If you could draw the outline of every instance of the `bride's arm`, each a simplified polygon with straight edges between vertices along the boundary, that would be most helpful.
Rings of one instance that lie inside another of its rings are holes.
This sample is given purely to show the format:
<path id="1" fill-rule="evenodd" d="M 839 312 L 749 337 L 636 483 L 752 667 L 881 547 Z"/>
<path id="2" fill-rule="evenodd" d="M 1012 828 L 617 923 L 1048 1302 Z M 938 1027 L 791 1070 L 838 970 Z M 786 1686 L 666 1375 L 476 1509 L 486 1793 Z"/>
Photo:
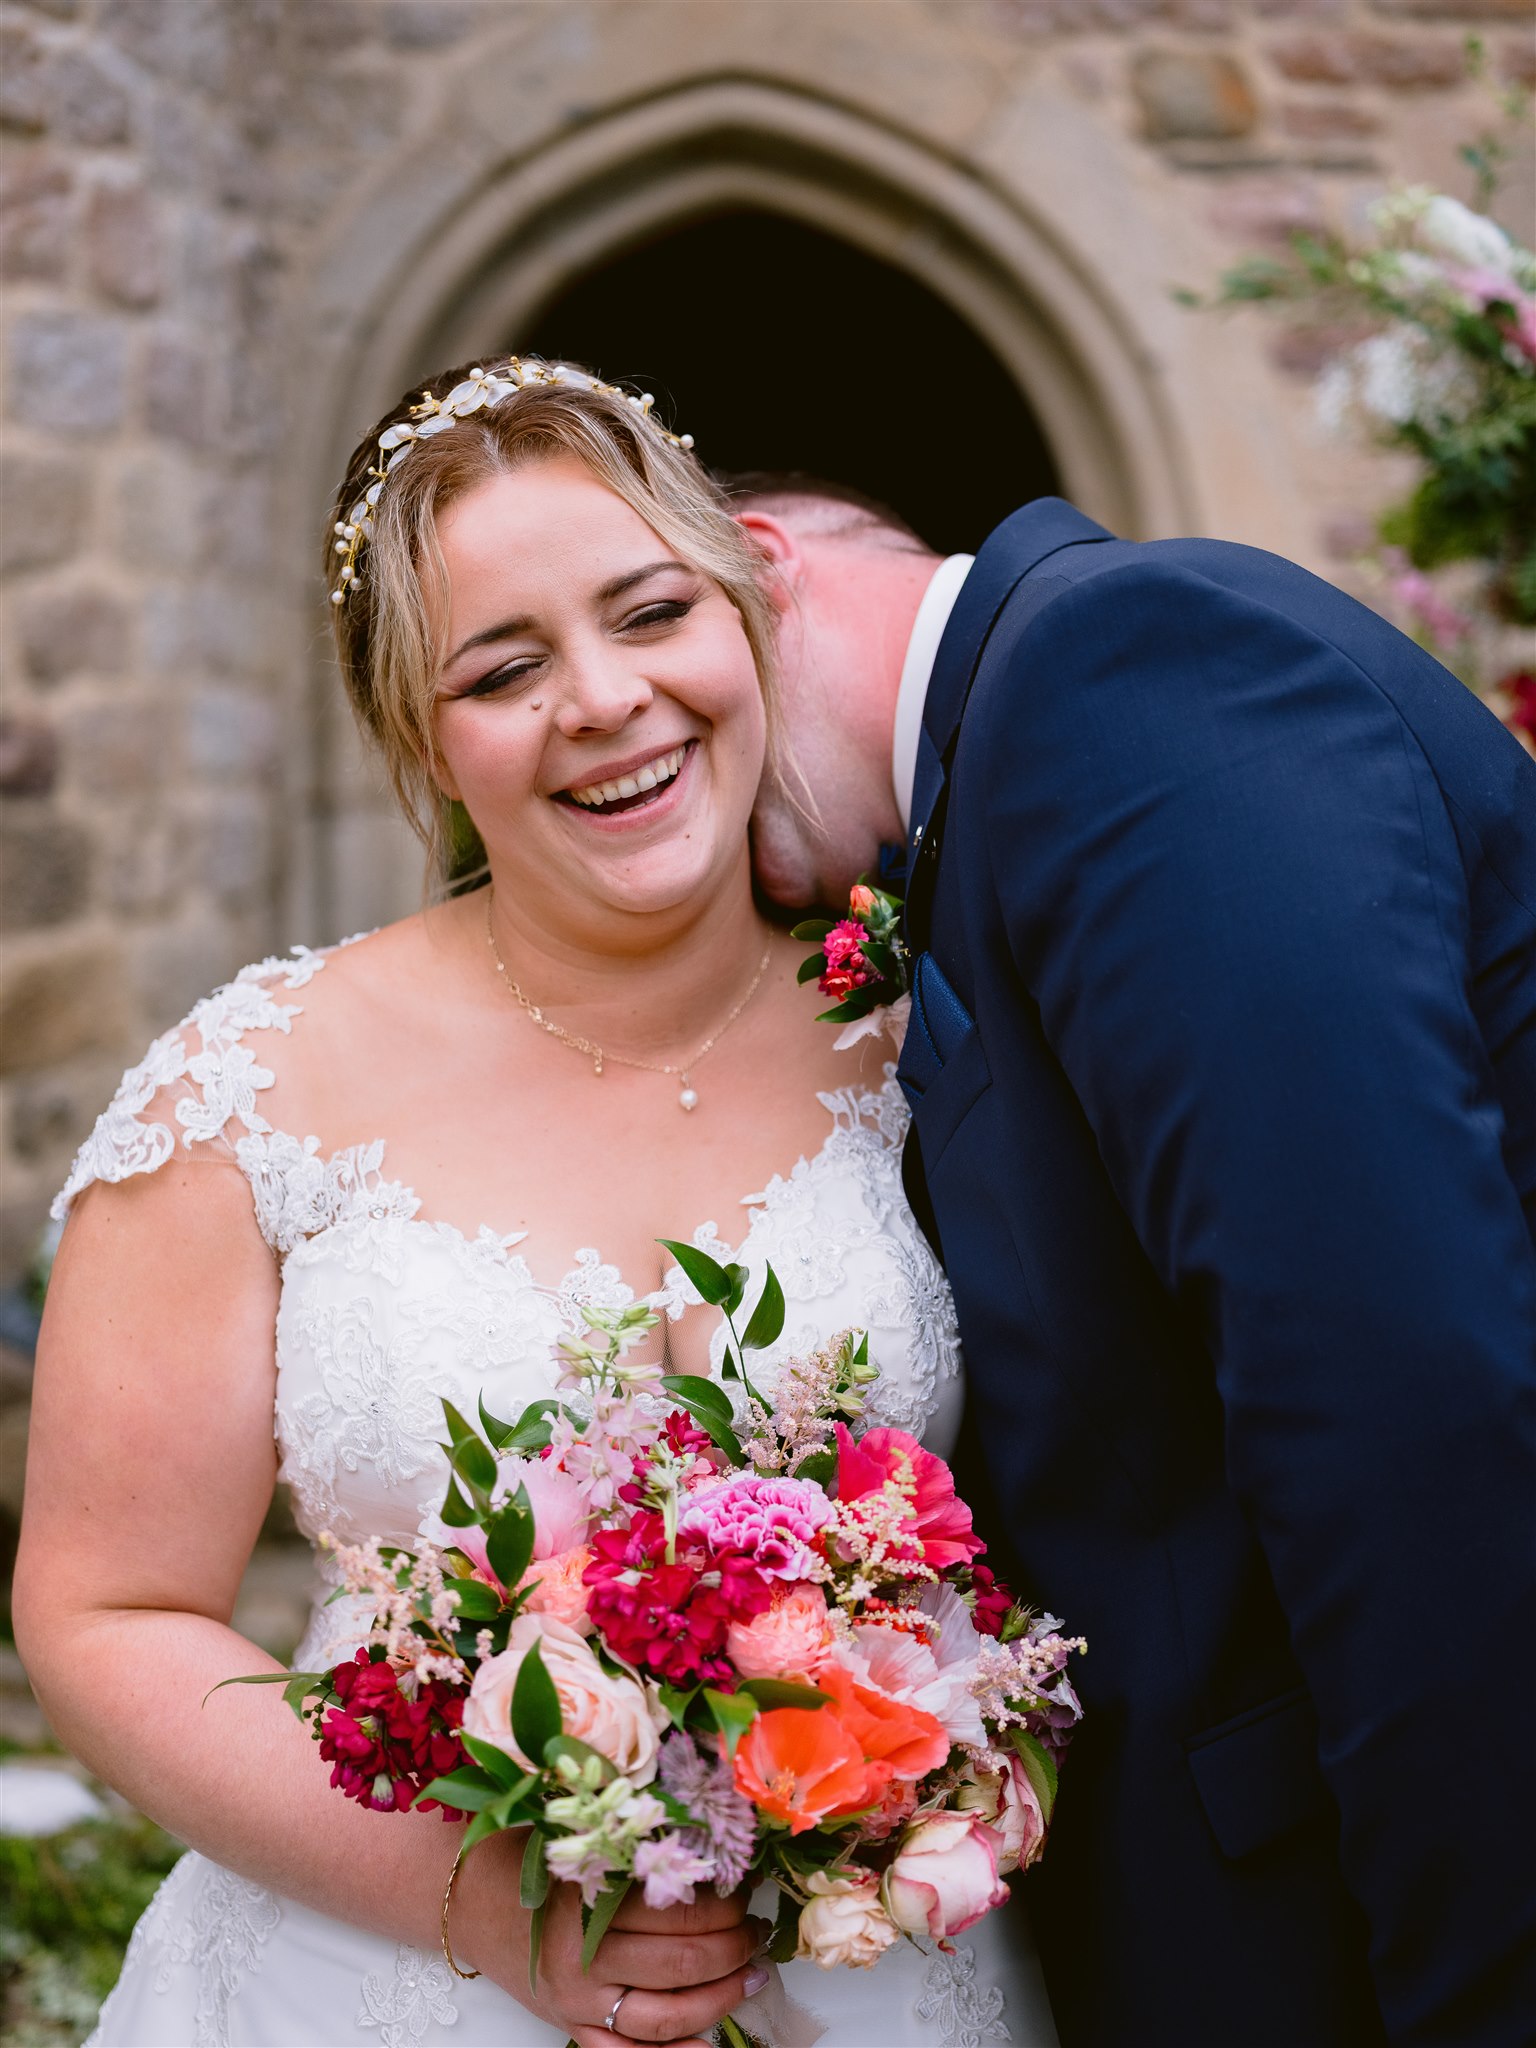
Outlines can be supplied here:
<path id="1" fill-rule="evenodd" d="M 445 1887 L 462 1832 L 436 1815 L 376 1815 L 334 1793 L 309 1735 L 272 1688 L 230 1688 L 204 1700 L 220 1679 L 279 1667 L 229 1625 L 239 1585 L 272 1493 L 276 1266 L 254 1225 L 245 1181 L 235 1170 L 173 1162 L 146 1178 L 88 1190 L 65 1232 L 54 1270 L 40 1344 L 15 1604 L 16 1639 L 37 1695 L 61 1742 L 177 1838 L 286 1897 L 428 1952 L 436 1948 Z M 638 2039 L 671 2039 L 702 2031 L 740 1999 L 752 1941 L 736 1903 L 668 1914 L 622 1913 L 587 1979 L 571 1953 L 572 1900 L 563 1897 L 547 1951 L 540 2013 L 584 2036 L 611 2008 L 617 1985 L 651 1986 L 625 2002 L 624 2025 Z M 465 1863 L 452 1910 L 454 1950 L 527 2004 L 527 1917 L 516 1904 L 517 1839 L 505 1835 L 478 1848 Z"/>

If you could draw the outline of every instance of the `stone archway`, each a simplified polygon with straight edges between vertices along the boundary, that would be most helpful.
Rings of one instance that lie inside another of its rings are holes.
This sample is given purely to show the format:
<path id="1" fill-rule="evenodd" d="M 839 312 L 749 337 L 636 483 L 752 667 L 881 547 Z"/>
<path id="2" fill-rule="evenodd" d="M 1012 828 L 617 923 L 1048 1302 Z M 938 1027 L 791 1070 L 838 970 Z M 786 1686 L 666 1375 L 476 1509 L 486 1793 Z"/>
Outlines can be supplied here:
<path id="1" fill-rule="evenodd" d="M 358 266 L 376 250 L 365 223 L 353 222 L 334 269 L 317 265 L 313 330 L 332 368 L 309 384 L 299 443 L 315 455 L 306 484 L 308 509 L 323 501 L 359 430 L 416 377 L 533 331 L 542 309 L 621 251 L 732 209 L 779 216 L 836 237 L 912 278 L 962 318 L 1006 371 L 1045 432 L 1060 488 L 1094 517 L 1130 536 L 1172 531 L 1194 524 L 1181 447 L 1160 388 L 1123 310 L 1070 245 L 973 170 L 876 120 L 776 83 L 717 79 L 693 82 L 594 119 L 514 162 L 462 173 L 408 249 L 396 246 L 364 292 Z M 399 914 L 420 898 L 420 857 L 380 799 L 379 775 L 358 768 L 356 745 L 334 702 L 334 681 L 316 676 L 315 754 L 293 912 L 297 929 L 340 932 Z M 913 404 L 933 406 L 942 390 L 942 365 L 913 364 Z"/>

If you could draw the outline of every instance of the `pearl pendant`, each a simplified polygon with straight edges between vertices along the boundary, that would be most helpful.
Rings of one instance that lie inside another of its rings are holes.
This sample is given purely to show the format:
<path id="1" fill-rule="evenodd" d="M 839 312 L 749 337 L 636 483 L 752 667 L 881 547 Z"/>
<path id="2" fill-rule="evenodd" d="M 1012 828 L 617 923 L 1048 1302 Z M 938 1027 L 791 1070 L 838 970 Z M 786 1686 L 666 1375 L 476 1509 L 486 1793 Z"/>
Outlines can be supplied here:
<path id="1" fill-rule="evenodd" d="M 678 1100 L 681 1108 L 686 1112 L 690 1112 L 696 1107 L 698 1100 L 697 1093 L 684 1077 L 685 1084 L 680 1091 Z"/>

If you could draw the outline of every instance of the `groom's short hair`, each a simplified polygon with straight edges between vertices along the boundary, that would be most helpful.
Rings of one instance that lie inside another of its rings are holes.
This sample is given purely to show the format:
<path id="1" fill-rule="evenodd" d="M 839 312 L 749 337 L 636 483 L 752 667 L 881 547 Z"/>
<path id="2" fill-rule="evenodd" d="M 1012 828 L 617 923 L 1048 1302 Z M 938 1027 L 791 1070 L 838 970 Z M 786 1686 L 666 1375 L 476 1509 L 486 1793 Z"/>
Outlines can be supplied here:
<path id="1" fill-rule="evenodd" d="M 890 506 L 850 485 L 835 482 L 802 470 L 719 472 L 715 478 L 734 512 L 750 507 L 790 521 L 821 538 L 851 539 L 904 552 L 934 553 L 915 529 Z"/>

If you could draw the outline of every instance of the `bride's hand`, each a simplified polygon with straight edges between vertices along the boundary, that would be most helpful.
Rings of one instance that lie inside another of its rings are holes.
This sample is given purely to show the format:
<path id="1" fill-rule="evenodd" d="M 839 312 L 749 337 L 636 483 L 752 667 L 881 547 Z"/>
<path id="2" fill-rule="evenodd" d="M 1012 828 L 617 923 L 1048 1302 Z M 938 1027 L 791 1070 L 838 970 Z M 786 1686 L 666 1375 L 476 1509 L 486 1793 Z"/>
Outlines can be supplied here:
<path id="1" fill-rule="evenodd" d="M 537 2003 L 531 1998 L 527 1968 L 530 1916 L 515 1904 L 523 1838 L 510 1833 L 489 1839 L 466 1859 L 454 1894 L 451 1935 L 454 1953 L 464 1967 L 478 1967 L 537 2015 L 566 2030 L 578 2048 L 614 2048 L 663 2042 L 679 2048 L 709 2048 L 704 2037 L 715 2023 L 761 1986 L 752 1960 L 766 1931 L 761 1922 L 748 1919 L 745 1891 L 723 1900 L 705 1888 L 693 1905 L 651 1910 L 634 1891 L 616 1913 L 588 1972 L 581 1969 L 582 1932 L 579 1891 L 568 1883 L 552 1886 L 540 1950 Z M 613 2033 L 604 2025 L 621 1991 L 627 1991 Z"/>

